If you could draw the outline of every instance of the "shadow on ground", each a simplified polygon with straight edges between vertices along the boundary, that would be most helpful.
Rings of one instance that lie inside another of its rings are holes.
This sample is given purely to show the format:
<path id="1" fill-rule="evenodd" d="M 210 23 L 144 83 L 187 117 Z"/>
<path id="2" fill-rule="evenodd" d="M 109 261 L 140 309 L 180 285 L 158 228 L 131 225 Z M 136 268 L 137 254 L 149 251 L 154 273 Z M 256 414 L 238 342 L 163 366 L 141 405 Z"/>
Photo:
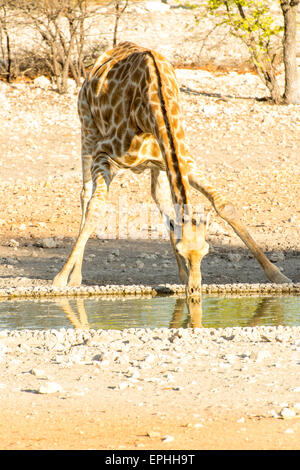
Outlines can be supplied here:
<path id="1" fill-rule="evenodd" d="M 87 244 L 83 266 L 83 283 L 87 285 L 98 284 L 133 284 L 156 285 L 162 283 L 180 284 L 177 272 L 177 266 L 169 241 L 137 240 L 104 240 L 90 239 Z M 42 248 L 36 240 L 19 239 L 17 247 L 8 246 L 4 240 L 0 246 L 0 278 L 2 285 L 5 279 L 25 278 L 49 283 L 64 264 L 74 244 L 74 239 L 65 238 L 59 241 L 56 247 L 50 248 Z M 263 272 L 260 266 L 247 249 L 239 246 L 217 244 L 210 241 L 210 253 L 202 260 L 202 273 L 203 283 L 252 283 L 267 282 Z M 294 282 L 300 282 L 300 260 L 299 251 L 274 251 L 266 254 L 272 259 L 276 259 L 275 264 Z"/>

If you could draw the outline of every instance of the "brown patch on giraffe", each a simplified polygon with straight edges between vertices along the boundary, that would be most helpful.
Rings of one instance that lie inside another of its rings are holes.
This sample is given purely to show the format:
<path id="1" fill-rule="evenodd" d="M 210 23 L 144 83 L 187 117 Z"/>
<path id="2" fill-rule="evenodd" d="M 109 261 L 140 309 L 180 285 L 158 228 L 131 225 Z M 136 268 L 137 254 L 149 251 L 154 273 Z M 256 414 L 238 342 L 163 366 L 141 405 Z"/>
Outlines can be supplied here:
<path id="1" fill-rule="evenodd" d="M 125 164 L 129 166 L 133 166 L 139 159 L 140 158 L 136 155 L 127 155 L 124 157 L 125 163 Z"/>
<path id="2" fill-rule="evenodd" d="M 133 102 L 135 93 L 134 89 L 131 84 L 128 84 L 126 88 L 124 89 L 123 94 L 124 98 L 123 102 L 126 103 L 127 106 L 131 106 Z"/>
<path id="3" fill-rule="evenodd" d="M 108 142 L 104 142 L 106 143 L 101 143 L 101 153 L 104 153 L 110 156 L 114 155 L 113 154 L 113 148 L 112 143 Z"/>
<path id="4" fill-rule="evenodd" d="M 142 139 L 137 136 L 135 136 L 132 140 L 131 138 L 131 143 L 129 148 L 128 151 L 131 154 L 137 154 L 139 150 L 140 149 L 143 142 Z"/>
<path id="5" fill-rule="evenodd" d="M 185 144 L 183 142 L 179 142 L 179 151 L 181 155 L 185 155 L 186 149 Z"/>
<path id="6" fill-rule="evenodd" d="M 141 72 L 139 69 L 136 69 L 131 76 L 131 79 L 134 84 L 139 84 L 140 80 Z"/>
<path id="7" fill-rule="evenodd" d="M 121 97 L 120 98 L 120 94 L 116 93 L 112 93 L 112 89 L 114 86 L 114 82 L 111 82 L 110 85 L 110 104 L 112 108 L 115 108 L 120 101 Z"/>
<path id="8" fill-rule="evenodd" d="M 110 99 L 108 94 L 106 93 L 101 93 L 101 106 L 102 108 L 106 108 L 110 107 Z"/>
<path id="9" fill-rule="evenodd" d="M 180 127 L 177 127 L 175 132 L 176 136 L 176 139 L 179 140 L 183 140 L 185 136 L 184 131 L 182 126 L 178 126 Z M 176 117 L 176 121 L 178 121 L 177 119 Z M 177 122 L 176 123 L 177 125 Z"/>
<path id="10" fill-rule="evenodd" d="M 151 155 L 157 159 L 161 156 L 161 152 L 158 144 L 156 143 L 158 142 L 153 142 L 151 146 Z"/>
<path id="11" fill-rule="evenodd" d="M 124 115 L 123 110 L 123 104 L 121 100 L 120 101 L 113 110 L 113 114 L 114 124 L 117 125 L 119 124 L 122 119 Z"/>
<path id="12" fill-rule="evenodd" d="M 124 134 L 125 134 L 125 132 L 127 128 L 127 123 L 124 121 L 117 127 L 116 132 L 116 133 L 119 139 L 122 139 Z"/>
<path id="13" fill-rule="evenodd" d="M 129 149 L 131 145 L 132 141 L 132 136 L 128 130 L 123 137 L 123 153 L 126 153 Z"/>
<path id="14" fill-rule="evenodd" d="M 171 114 L 175 116 L 179 114 L 179 107 L 177 102 L 175 101 L 173 101 L 171 105 Z"/>

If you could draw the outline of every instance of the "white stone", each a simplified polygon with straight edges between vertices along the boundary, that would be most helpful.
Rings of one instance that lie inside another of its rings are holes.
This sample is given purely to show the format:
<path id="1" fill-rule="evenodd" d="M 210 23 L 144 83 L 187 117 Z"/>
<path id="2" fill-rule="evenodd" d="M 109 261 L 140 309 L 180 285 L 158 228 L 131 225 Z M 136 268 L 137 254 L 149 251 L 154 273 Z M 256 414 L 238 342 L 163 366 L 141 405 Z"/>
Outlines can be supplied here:
<path id="1" fill-rule="evenodd" d="M 39 393 L 42 394 L 49 394 L 53 393 L 62 392 L 63 391 L 62 386 L 54 382 L 46 382 L 45 384 L 41 385 L 41 387 L 39 389 Z"/>
<path id="2" fill-rule="evenodd" d="M 216 116 L 214 115 L 218 114 L 219 110 L 218 106 L 214 105 L 203 105 L 201 109 L 202 112 L 207 116 Z"/>
<path id="3" fill-rule="evenodd" d="M 144 263 L 142 261 L 138 260 L 137 259 L 136 264 L 137 268 L 140 269 L 144 268 Z"/>
<path id="4" fill-rule="evenodd" d="M 226 233 L 224 229 L 216 222 L 211 222 L 213 223 L 210 223 L 208 228 L 209 232 L 215 235 L 222 235 Z"/>
<path id="5" fill-rule="evenodd" d="M 162 442 L 169 443 L 167 442 L 172 442 L 174 439 L 174 437 L 170 435 L 166 435 L 162 437 Z"/>
<path id="6" fill-rule="evenodd" d="M 122 382 L 118 385 L 118 389 L 121 390 L 123 390 L 129 387 L 131 385 L 127 382 Z"/>
<path id="7" fill-rule="evenodd" d="M 35 81 L 33 82 L 35 87 L 38 87 L 42 89 L 47 89 L 51 86 L 51 82 L 50 81 L 47 77 L 43 76 L 40 76 L 33 80 Z"/>
<path id="8" fill-rule="evenodd" d="M 285 431 L 285 433 L 290 434 L 294 433 L 294 430 L 290 428 L 287 428 Z"/>
<path id="9" fill-rule="evenodd" d="M 44 377 L 46 376 L 45 372 L 43 370 L 35 368 L 34 368 L 30 370 L 30 373 L 35 376 L 39 378 Z"/>
<path id="10" fill-rule="evenodd" d="M 147 432 L 147 435 L 151 438 L 158 438 L 160 437 L 160 433 L 157 431 L 153 431 L 151 430 Z"/>
<path id="11" fill-rule="evenodd" d="M 40 243 L 43 248 L 57 248 L 59 246 L 59 242 L 53 238 L 44 238 L 46 239 L 42 239 Z"/>
<path id="12" fill-rule="evenodd" d="M 242 256 L 240 254 L 236 253 L 228 253 L 227 258 L 228 256 L 229 261 L 234 262 L 232 263 L 237 263 L 241 260 Z"/>
<path id="13" fill-rule="evenodd" d="M 284 407 L 280 412 L 280 416 L 284 418 L 291 418 L 295 416 L 296 414 L 294 410 L 287 407 Z"/>
<path id="14" fill-rule="evenodd" d="M 257 362 L 261 362 L 265 359 L 271 357 L 271 355 L 269 351 L 262 350 L 255 353 L 256 352 L 251 353 L 250 358 L 251 359 L 256 361 Z"/>

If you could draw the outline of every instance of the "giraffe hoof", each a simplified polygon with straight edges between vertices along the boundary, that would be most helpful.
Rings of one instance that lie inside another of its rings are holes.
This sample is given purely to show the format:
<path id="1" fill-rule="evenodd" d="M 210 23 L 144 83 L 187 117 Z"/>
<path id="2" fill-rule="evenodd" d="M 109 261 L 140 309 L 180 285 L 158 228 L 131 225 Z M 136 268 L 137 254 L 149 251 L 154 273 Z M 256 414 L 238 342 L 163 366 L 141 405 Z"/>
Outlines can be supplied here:
<path id="1" fill-rule="evenodd" d="M 52 284 L 54 287 L 61 288 L 66 287 L 67 283 L 67 279 L 61 277 L 59 273 L 58 275 L 56 275 L 54 279 Z"/>
<path id="2" fill-rule="evenodd" d="M 286 284 L 293 283 L 293 281 L 284 275 L 281 275 L 275 282 L 279 284 Z"/>
<path id="3" fill-rule="evenodd" d="M 82 282 L 80 281 L 82 281 L 81 277 L 79 278 L 75 277 L 77 278 L 72 278 L 72 275 L 69 281 L 68 286 L 76 287 L 80 286 Z"/>
<path id="4" fill-rule="evenodd" d="M 270 279 L 273 283 L 280 284 L 285 284 L 292 283 L 293 281 L 278 271 Z"/>

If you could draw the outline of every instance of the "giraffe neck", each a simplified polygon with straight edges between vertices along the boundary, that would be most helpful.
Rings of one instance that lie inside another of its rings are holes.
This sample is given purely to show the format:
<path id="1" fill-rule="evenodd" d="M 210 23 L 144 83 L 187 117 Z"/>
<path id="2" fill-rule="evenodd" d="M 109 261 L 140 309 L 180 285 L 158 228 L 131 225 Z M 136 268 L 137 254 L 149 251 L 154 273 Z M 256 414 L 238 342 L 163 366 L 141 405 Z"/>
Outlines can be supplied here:
<path id="1" fill-rule="evenodd" d="M 167 166 L 167 171 L 171 184 L 170 186 L 174 203 L 180 206 L 183 211 L 182 216 L 187 209 L 189 202 L 189 185 L 187 179 L 183 176 L 181 158 L 179 158 L 180 148 L 180 143 L 174 135 L 174 126 L 172 113 L 170 111 L 170 106 L 167 106 L 163 82 L 162 82 L 160 70 L 156 60 L 152 52 L 148 50 L 144 52 L 152 59 L 157 79 L 157 89 L 160 100 L 160 106 L 165 128 L 163 126 L 159 126 L 159 119 L 158 121 L 156 132 L 158 139 L 161 143 L 162 150 L 165 155 Z M 181 129 L 182 135 L 183 133 L 183 129 Z M 181 121 L 179 125 L 181 126 Z"/>

